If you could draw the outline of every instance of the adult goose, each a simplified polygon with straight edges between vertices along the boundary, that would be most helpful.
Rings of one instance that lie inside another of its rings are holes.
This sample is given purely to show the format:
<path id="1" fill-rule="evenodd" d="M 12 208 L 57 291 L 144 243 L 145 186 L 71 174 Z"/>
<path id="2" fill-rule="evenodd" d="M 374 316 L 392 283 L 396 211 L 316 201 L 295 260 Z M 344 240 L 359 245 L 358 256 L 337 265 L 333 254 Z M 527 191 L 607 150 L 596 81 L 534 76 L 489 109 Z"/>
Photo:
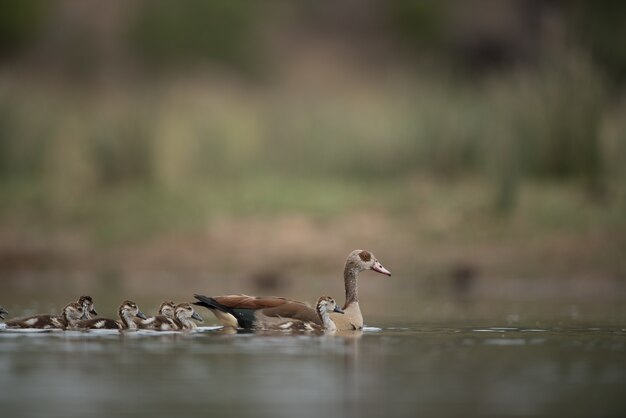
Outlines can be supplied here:
<path id="1" fill-rule="evenodd" d="M 267 326 L 275 326 L 288 320 L 294 320 L 314 323 L 321 326 L 322 322 L 315 309 L 302 302 L 279 297 L 257 297 L 240 294 L 210 297 L 199 295 L 194 295 L 197 300 L 196 305 L 205 307 L 212 311 L 220 323 L 226 327 L 239 328 L 261 328 Z M 363 319 L 359 305 L 357 285 L 357 278 L 359 273 L 366 270 L 371 270 L 388 276 L 392 275 L 376 258 L 373 253 L 365 250 L 354 250 L 347 257 L 344 268 L 344 279 L 346 300 L 342 309 L 345 314 L 332 313 L 331 317 L 338 330 L 358 330 L 363 328 Z"/>

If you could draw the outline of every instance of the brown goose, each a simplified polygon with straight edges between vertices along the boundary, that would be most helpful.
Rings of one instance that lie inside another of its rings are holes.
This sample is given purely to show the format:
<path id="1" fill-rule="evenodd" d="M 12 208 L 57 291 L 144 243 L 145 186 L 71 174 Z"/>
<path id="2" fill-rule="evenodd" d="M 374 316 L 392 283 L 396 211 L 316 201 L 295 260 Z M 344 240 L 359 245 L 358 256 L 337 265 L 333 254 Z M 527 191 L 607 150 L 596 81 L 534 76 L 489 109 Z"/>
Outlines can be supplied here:
<path id="1" fill-rule="evenodd" d="M 322 322 L 314 309 L 304 303 L 279 297 L 257 297 L 240 294 L 211 297 L 195 295 L 197 300 L 196 305 L 205 307 L 212 311 L 217 318 L 225 327 L 242 328 L 252 328 L 283 323 L 287 319 L 315 323 L 321 326 Z M 344 270 L 344 279 L 346 300 L 343 307 L 344 315 L 334 313 L 330 315 L 338 330 L 358 330 L 363 328 L 363 318 L 360 310 L 357 289 L 357 276 L 361 271 L 371 270 L 388 276 L 392 275 L 376 258 L 372 253 L 364 250 L 353 250 L 346 259 Z"/>
<path id="2" fill-rule="evenodd" d="M 175 321 L 175 308 L 176 306 L 173 301 L 164 301 L 159 308 L 158 315 L 143 320 L 137 317 L 133 318 L 139 329 L 147 329 L 164 331 L 171 330 L 177 330 L 179 328 Z"/>
<path id="3" fill-rule="evenodd" d="M 91 319 L 91 315 L 97 316 L 98 315 L 96 310 L 95 309 L 93 300 L 91 296 L 83 295 L 78 299 L 77 303 L 83 307 L 85 314 L 86 319 Z"/>
<path id="4" fill-rule="evenodd" d="M 188 330 L 197 328 L 196 323 L 192 319 L 202 322 L 203 318 L 198 314 L 195 311 L 193 307 L 190 303 L 182 303 L 177 305 L 175 309 L 175 322 L 179 329 L 184 330 Z"/>
<path id="5" fill-rule="evenodd" d="M 330 312 L 345 313 L 342 309 L 338 307 L 334 299 L 328 296 L 321 296 L 316 303 L 316 312 L 322 325 L 312 322 L 296 320 L 285 320 L 284 322 L 276 324 L 259 324 L 256 328 L 260 330 L 300 331 L 304 331 L 333 332 L 337 330 L 336 325 L 330 317 Z"/>
<path id="6" fill-rule="evenodd" d="M 63 312 L 61 316 L 49 315 L 38 315 L 22 318 L 12 319 L 6 322 L 7 328 L 19 328 L 56 329 L 64 329 L 74 327 L 78 321 L 85 318 L 83 306 L 78 304 L 77 302 L 72 302 L 64 307 Z"/>
<path id="7" fill-rule="evenodd" d="M 120 319 L 119 321 L 106 318 L 89 319 L 80 321 L 76 324 L 77 328 L 84 329 L 136 329 L 137 326 L 133 320 L 134 317 L 138 317 L 146 320 L 146 316 L 142 313 L 134 302 L 127 300 L 119 306 L 118 313 Z"/>

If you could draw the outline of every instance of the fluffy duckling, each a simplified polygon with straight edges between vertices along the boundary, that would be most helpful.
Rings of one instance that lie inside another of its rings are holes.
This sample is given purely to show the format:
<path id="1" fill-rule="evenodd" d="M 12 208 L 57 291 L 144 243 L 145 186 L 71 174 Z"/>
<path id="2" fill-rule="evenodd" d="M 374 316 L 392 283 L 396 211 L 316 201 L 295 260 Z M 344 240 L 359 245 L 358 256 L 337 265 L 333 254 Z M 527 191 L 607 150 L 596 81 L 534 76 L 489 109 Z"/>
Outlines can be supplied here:
<path id="1" fill-rule="evenodd" d="M 147 329 L 163 331 L 180 329 L 179 328 L 175 320 L 175 308 L 176 306 L 173 301 L 164 301 L 159 308 L 158 315 L 144 320 L 138 318 L 134 318 L 135 322 L 140 329 Z"/>
<path id="2" fill-rule="evenodd" d="M 119 306 L 118 313 L 120 320 L 115 320 L 107 318 L 98 318 L 79 321 L 77 327 L 81 329 L 137 329 L 137 325 L 132 318 L 137 317 L 144 319 L 148 319 L 139 309 L 136 303 L 126 300 Z"/>
<path id="3" fill-rule="evenodd" d="M 91 319 L 91 315 L 97 316 L 98 315 L 96 309 L 95 311 L 94 303 L 92 297 L 87 295 L 83 295 L 78 299 L 77 303 L 83 306 L 83 307 L 85 314 L 85 319 Z"/>
<path id="4" fill-rule="evenodd" d="M 4 320 L 8 314 L 8 311 L 4 308 L 1 305 L 0 308 L 0 320 Z"/>
<path id="5" fill-rule="evenodd" d="M 272 324 L 266 324 L 257 329 L 266 330 L 297 331 L 316 331 L 333 332 L 337 330 L 336 324 L 334 322 L 330 317 L 330 312 L 336 312 L 341 314 L 345 313 L 336 303 L 334 299 L 328 296 L 321 296 L 317 301 L 315 309 L 321 323 L 322 323 L 321 327 L 317 322 L 294 320 L 289 320 Z"/>
<path id="6" fill-rule="evenodd" d="M 47 315 L 38 315 L 22 318 L 18 318 L 6 321 L 7 328 L 26 328 L 49 329 L 65 329 L 75 327 L 79 320 L 85 319 L 83 306 L 76 302 L 72 302 L 64 307 L 63 312 L 61 316 Z"/>
<path id="7" fill-rule="evenodd" d="M 175 322 L 178 327 L 183 330 L 188 330 L 197 328 L 197 324 L 190 319 L 193 319 L 202 322 L 203 318 L 198 314 L 195 311 L 190 303 L 181 303 L 176 306 L 175 311 Z"/>

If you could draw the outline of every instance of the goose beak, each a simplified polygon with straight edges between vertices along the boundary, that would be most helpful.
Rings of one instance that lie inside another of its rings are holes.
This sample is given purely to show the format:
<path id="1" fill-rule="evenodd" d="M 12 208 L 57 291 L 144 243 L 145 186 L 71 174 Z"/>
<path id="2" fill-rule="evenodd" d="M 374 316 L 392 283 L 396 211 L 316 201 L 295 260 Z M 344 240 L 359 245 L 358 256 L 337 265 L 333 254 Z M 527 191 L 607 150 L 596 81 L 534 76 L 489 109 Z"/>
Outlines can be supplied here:
<path id="1" fill-rule="evenodd" d="M 96 308 L 93 308 L 90 310 L 90 314 L 95 315 L 93 316 L 97 316 L 98 314 L 96 310 L 94 309 Z"/>
<path id="2" fill-rule="evenodd" d="M 371 268 L 371 270 L 375 271 L 382 274 L 389 276 L 391 276 L 391 272 L 386 269 L 380 262 L 376 261 L 374 265 Z"/>
<path id="3" fill-rule="evenodd" d="M 337 305 L 333 311 L 338 313 L 342 314 L 346 313 L 338 306 Z"/>
<path id="4" fill-rule="evenodd" d="M 203 319 L 198 313 L 194 312 L 192 316 L 191 317 L 191 318 L 196 320 L 200 322 L 203 322 Z"/>
<path id="5" fill-rule="evenodd" d="M 143 312 L 139 311 L 138 311 L 136 315 L 138 317 L 145 320 L 146 319 L 147 319 L 146 315 Z"/>

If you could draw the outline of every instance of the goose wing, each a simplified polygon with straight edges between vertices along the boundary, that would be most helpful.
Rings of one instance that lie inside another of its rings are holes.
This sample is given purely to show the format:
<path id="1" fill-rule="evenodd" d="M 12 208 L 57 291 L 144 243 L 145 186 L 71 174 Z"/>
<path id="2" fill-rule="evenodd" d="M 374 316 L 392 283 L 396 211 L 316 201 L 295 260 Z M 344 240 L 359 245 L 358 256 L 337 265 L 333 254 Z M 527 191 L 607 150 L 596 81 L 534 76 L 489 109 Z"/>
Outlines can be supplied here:
<path id="1" fill-rule="evenodd" d="M 201 295 L 195 295 L 196 305 L 208 307 L 224 325 L 234 326 L 234 321 L 239 328 L 253 328 L 265 323 L 279 320 L 290 319 L 310 322 L 321 323 L 314 309 L 301 302 L 279 297 L 264 297 L 240 294 L 209 297 Z"/>

